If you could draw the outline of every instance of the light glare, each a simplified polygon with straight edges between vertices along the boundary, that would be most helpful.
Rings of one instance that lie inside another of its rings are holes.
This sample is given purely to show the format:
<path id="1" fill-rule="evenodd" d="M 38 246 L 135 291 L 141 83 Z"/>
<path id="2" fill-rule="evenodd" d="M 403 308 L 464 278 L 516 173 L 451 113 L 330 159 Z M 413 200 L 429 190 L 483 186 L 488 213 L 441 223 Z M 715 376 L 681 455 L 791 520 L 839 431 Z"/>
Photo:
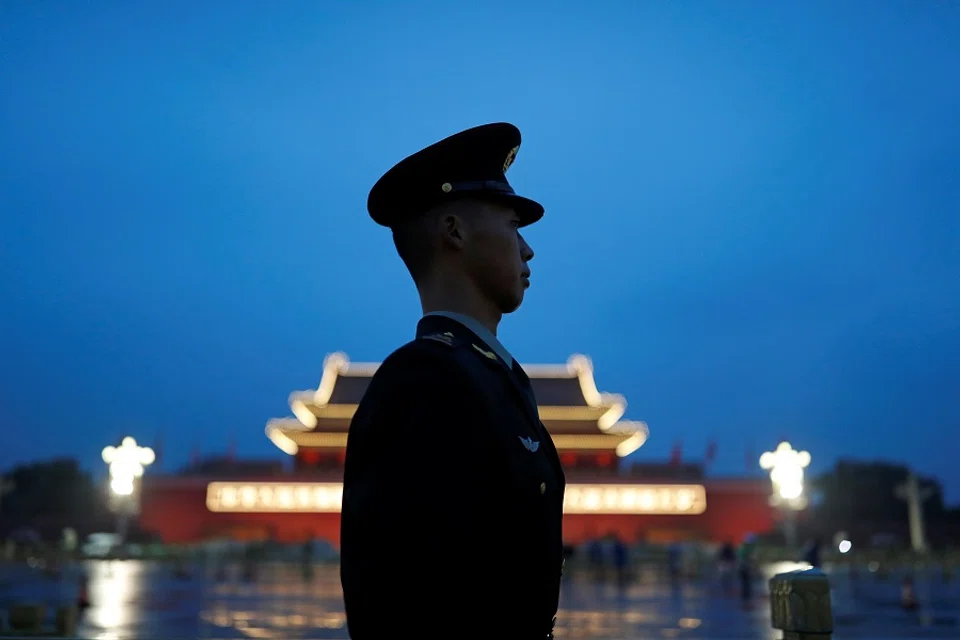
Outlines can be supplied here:
<path id="1" fill-rule="evenodd" d="M 789 442 L 784 441 L 780 443 L 774 452 L 765 452 L 759 459 L 761 468 L 770 471 L 770 478 L 775 487 L 776 495 L 782 500 L 789 502 L 798 500 L 803 494 L 804 486 L 804 470 L 811 462 L 810 452 L 794 450 Z"/>
<path id="2" fill-rule="evenodd" d="M 109 466 L 109 471 L 111 478 L 110 486 L 112 491 L 119 496 L 130 496 L 134 491 L 134 480 L 142 476 L 144 472 L 144 467 L 153 463 L 156 457 L 154 452 L 151 448 L 138 446 L 134 438 L 128 436 L 123 439 L 120 447 L 107 446 L 102 451 L 102 458 Z"/>

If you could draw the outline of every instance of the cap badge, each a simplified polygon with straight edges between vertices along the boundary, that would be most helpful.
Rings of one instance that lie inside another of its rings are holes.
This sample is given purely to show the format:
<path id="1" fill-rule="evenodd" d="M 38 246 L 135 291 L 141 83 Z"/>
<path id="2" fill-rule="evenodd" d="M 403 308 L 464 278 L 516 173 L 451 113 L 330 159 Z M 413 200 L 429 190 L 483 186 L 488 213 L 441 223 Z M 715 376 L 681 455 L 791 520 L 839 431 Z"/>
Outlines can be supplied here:
<path id="1" fill-rule="evenodd" d="M 514 146 L 508 153 L 504 162 L 503 167 L 503 173 L 506 173 L 508 169 L 513 163 L 519 150 L 519 146 Z"/>

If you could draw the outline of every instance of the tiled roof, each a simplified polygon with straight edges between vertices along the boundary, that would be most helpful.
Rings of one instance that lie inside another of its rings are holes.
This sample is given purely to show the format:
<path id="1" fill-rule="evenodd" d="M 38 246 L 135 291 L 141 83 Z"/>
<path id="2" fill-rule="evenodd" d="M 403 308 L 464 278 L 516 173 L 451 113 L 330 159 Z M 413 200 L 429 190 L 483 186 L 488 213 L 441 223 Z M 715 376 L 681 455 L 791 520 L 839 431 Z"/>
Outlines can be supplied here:
<path id="1" fill-rule="evenodd" d="M 531 376 L 531 383 L 539 405 L 560 406 L 589 406 L 585 399 L 578 378 L 539 378 Z"/>
<path id="2" fill-rule="evenodd" d="M 584 397 L 579 380 L 575 377 L 561 378 L 543 378 L 531 376 L 531 382 L 539 405 L 582 407 L 589 406 Z M 341 404 L 354 405 L 359 403 L 368 386 L 372 376 L 372 371 L 363 375 L 337 375 L 331 394 L 327 404 Z"/>
<path id="3" fill-rule="evenodd" d="M 570 448 L 616 448 L 622 456 L 642 445 L 646 438 L 647 428 L 643 422 L 620 422 L 627 404 L 622 396 L 598 392 L 594 381 L 592 365 L 586 356 L 574 355 L 563 365 L 524 365 L 535 391 L 541 419 L 558 443 L 569 442 Z M 325 358 L 323 375 L 316 390 L 294 392 L 290 397 L 290 407 L 296 418 L 273 420 L 267 425 L 266 434 L 283 451 L 294 452 L 299 444 L 317 441 L 316 446 L 338 447 L 353 415 L 380 363 L 351 363 L 343 353 L 334 353 Z M 301 434 L 311 431 L 318 435 L 304 439 Z"/>
<path id="4" fill-rule="evenodd" d="M 359 404 L 359 403 L 367 388 L 373 375 L 355 376 L 342 376 L 337 376 L 328 404 Z"/>

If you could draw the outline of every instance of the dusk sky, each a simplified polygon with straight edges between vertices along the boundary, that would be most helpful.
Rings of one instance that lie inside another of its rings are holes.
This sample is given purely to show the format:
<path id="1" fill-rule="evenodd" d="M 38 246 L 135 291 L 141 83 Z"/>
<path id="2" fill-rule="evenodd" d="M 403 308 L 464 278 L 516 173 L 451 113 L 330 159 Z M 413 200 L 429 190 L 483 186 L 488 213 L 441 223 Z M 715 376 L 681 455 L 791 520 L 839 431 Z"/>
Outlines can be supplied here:
<path id="1" fill-rule="evenodd" d="M 413 335 L 420 303 L 386 230 L 371 222 L 364 208 L 369 187 L 397 160 L 455 131 L 496 120 L 518 124 L 525 140 L 509 176 L 517 191 L 543 202 L 547 215 L 524 234 L 536 252 L 526 304 L 501 324 L 501 339 L 521 363 L 564 363 L 573 352 L 592 357 L 599 389 L 627 396 L 627 418 L 648 422 L 652 437 L 631 458 L 663 461 L 680 440 L 685 458 L 700 458 L 711 439 L 719 443 L 713 474 L 744 474 L 746 451 L 757 457 L 783 437 L 811 452 L 817 472 L 841 456 L 902 461 L 944 480 L 950 502 L 960 502 L 960 29 L 957 2 L 691 2 L 501 3 L 188 1 L 153 3 L 3 0 L 0 14 L 0 470 L 25 460 L 71 454 L 101 474 L 100 449 L 128 434 L 149 445 L 162 433 L 165 471 L 186 463 L 192 449 L 223 454 L 234 441 L 240 457 L 281 457 L 262 431 L 268 418 L 288 416 L 288 394 L 318 385 L 325 354 L 344 350 L 353 361 L 379 361 Z"/>

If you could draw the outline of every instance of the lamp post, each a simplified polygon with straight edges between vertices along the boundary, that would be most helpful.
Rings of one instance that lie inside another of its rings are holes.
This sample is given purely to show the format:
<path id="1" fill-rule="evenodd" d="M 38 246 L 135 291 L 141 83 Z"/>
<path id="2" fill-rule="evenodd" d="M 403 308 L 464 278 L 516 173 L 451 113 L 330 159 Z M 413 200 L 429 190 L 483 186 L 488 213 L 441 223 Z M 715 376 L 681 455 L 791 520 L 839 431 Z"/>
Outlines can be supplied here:
<path id="1" fill-rule="evenodd" d="M 154 462 L 155 454 L 151 448 L 138 446 L 133 437 L 124 437 L 119 447 L 107 446 L 102 450 L 102 459 L 109 465 L 111 498 L 111 507 L 118 517 L 117 532 L 120 545 L 124 541 L 129 516 L 137 512 L 138 500 L 136 482 L 143 474 L 146 467 Z"/>
<path id="2" fill-rule="evenodd" d="M 926 553 L 928 549 L 924 528 L 923 507 L 923 502 L 933 495 L 933 491 L 928 487 L 921 488 L 919 480 L 914 472 L 910 471 L 905 482 L 895 488 L 895 495 L 907 503 L 912 550 L 917 553 Z"/>
<path id="3" fill-rule="evenodd" d="M 785 440 L 773 451 L 762 454 L 759 461 L 761 468 L 769 471 L 774 490 L 770 504 L 782 508 L 784 515 L 784 533 L 787 545 L 791 548 L 796 547 L 796 512 L 806 507 L 808 502 L 804 492 L 804 469 L 810 464 L 811 458 L 809 452 L 796 450 Z"/>

